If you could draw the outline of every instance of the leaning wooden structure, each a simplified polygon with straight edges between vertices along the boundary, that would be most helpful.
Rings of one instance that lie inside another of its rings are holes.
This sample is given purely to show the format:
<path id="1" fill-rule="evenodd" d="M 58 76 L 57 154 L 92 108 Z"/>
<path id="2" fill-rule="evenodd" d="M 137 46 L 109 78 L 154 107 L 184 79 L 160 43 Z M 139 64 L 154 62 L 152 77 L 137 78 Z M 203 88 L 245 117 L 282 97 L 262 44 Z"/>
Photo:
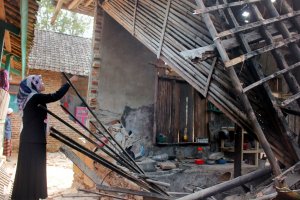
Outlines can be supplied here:
<path id="1" fill-rule="evenodd" d="M 180 75 L 205 97 L 236 123 L 240 126 L 255 134 L 259 140 L 271 163 L 273 172 L 277 175 L 281 173 L 275 158 L 289 167 L 299 160 L 299 149 L 294 142 L 295 135 L 290 131 L 282 110 L 289 104 L 294 103 L 293 111 L 299 111 L 300 99 L 300 87 L 296 75 L 296 69 L 300 64 L 300 50 L 298 44 L 300 27 L 299 6 L 297 1 L 278 0 L 274 2 L 270 0 L 235 0 L 231 1 L 223 0 L 208 1 L 198 0 L 193 1 L 185 0 L 166 0 L 158 1 L 136 0 L 110 0 L 100 2 L 104 10 L 135 37 L 160 58 L 166 62 Z M 282 74 L 292 94 L 288 99 L 281 101 L 273 96 L 270 88 L 267 82 L 278 75 Z M 257 57 L 269 51 L 273 56 L 278 68 L 276 72 L 268 77 L 264 75 Z M 250 21 L 243 21 L 238 17 L 246 6 L 252 16 Z M 294 61 L 288 60 L 284 56 L 288 53 L 294 56 Z"/>

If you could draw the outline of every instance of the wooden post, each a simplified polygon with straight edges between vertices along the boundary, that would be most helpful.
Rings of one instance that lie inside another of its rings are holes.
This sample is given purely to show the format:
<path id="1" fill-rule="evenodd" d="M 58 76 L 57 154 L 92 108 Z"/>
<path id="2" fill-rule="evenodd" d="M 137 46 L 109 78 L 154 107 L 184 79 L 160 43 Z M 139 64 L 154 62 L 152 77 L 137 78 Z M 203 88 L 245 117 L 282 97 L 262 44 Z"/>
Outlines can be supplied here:
<path id="1" fill-rule="evenodd" d="M 242 128 L 236 125 L 235 138 L 235 148 L 234 153 L 235 151 L 234 160 L 234 176 L 235 178 L 242 175 L 241 173 L 242 171 L 242 151 L 243 145 L 242 147 L 243 142 L 242 137 Z"/>
<path id="2" fill-rule="evenodd" d="M 234 89 L 237 95 L 239 95 L 244 106 L 250 121 L 251 121 L 252 127 L 260 142 L 269 160 L 275 175 L 279 175 L 281 172 L 281 170 L 276 160 L 273 152 L 262 130 L 253 110 L 247 96 L 243 93 L 242 92 L 242 87 L 235 71 L 233 67 L 229 67 L 228 69 L 231 80 L 232 80 Z M 217 32 L 211 19 L 208 13 L 201 15 L 203 16 L 203 20 L 205 23 L 212 37 L 222 59 L 224 63 L 229 61 L 230 60 L 227 54 L 225 49 L 224 49 L 220 40 L 220 39 L 216 38 L 217 34 Z M 196 0 L 197 5 L 201 7 L 199 8 L 205 9 L 205 4 L 204 6 L 203 0 Z"/>
<path id="3" fill-rule="evenodd" d="M 3 48 L 4 44 L 3 46 L 4 42 L 5 28 L 2 26 L 0 26 L 0 54 L 1 52 L 0 59 L 0 64 L 2 62 Z"/>

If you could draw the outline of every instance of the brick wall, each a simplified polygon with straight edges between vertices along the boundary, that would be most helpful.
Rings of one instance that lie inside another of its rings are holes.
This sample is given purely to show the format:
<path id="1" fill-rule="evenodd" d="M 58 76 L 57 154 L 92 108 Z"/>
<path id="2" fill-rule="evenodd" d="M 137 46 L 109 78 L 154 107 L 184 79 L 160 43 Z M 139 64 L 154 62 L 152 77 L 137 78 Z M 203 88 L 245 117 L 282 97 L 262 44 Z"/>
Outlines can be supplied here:
<path id="1" fill-rule="evenodd" d="M 103 18 L 103 14 L 104 14 L 102 9 L 98 4 L 96 10 L 95 8 L 94 21 L 94 32 L 92 42 L 93 40 L 93 50 L 92 65 L 89 77 L 88 94 L 88 104 L 90 105 L 91 109 L 96 111 L 99 107 L 97 100 L 98 91 L 98 87 L 100 76 L 99 77 L 100 71 L 100 47 L 102 30 Z M 79 168 L 75 165 L 73 165 L 74 177 L 75 183 L 81 184 L 85 185 L 86 188 L 92 188 L 95 186 L 93 182 L 86 176 L 85 176 Z M 93 161 L 85 156 L 79 153 L 76 153 L 83 162 L 90 168 L 94 170 L 96 170 Z M 90 116 L 90 121 L 95 121 L 91 116 Z"/>
<path id="2" fill-rule="evenodd" d="M 65 81 L 61 73 L 44 70 L 29 70 L 29 74 L 40 74 L 42 75 L 46 90 L 44 93 L 52 93 L 58 90 Z M 18 114 L 14 113 L 12 117 L 12 125 L 13 135 L 12 139 L 13 145 L 13 151 L 17 153 L 19 146 L 19 136 L 21 129 L 21 118 Z M 83 129 L 68 118 L 68 115 L 64 113 L 60 106 L 60 102 L 58 101 L 53 103 L 48 104 L 48 109 L 49 109 L 62 118 L 66 121 L 73 125 L 80 130 L 83 131 Z M 60 122 L 52 117 L 49 117 L 50 126 L 54 126 L 65 134 L 75 139 L 79 139 L 79 136 Z M 79 91 L 83 97 L 86 97 L 87 93 L 88 77 L 80 77 L 78 82 L 74 85 Z M 47 141 L 47 150 L 51 152 L 57 151 L 61 144 L 56 140 L 50 136 L 48 136 Z M 70 88 L 68 93 L 75 95 L 71 88 Z M 17 78 L 13 78 L 14 82 L 21 82 Z"/>
<path id="3" fill-rule="evenodd" d="M 94 24 L 93 45 L 93 51 L 92 66 L 89 77 L 88 98 L 88 102 L 90 106 L 93 110 L 95 110 L 100 107 L 99 106 L 97 100 L 99 80 L 100 78 L 100 47 L 102 31 L 103 17 L 104 12 L 101 7 L 98 4 L 97 7 L 95 11 Z"/>

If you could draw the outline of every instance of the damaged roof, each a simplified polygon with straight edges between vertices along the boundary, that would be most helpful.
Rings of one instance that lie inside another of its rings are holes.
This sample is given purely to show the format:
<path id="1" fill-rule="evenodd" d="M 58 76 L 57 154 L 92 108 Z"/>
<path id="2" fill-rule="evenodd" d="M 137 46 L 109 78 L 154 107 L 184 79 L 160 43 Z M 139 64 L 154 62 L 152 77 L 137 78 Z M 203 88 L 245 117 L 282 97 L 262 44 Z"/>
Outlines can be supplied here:
<path id="1" fill-rule="evenodd" d="M 153 1 L 139 0 L 138 2 L 127 0 L 102 1 L 101 8 L 148 48 L 188 82 L 200 93 L 237 124 L 257 136 L 272 165 L 275 173 L 279 174 L 280 170 L 274 157 L 287 166 L 291 166 L 299 160 L 299 149 L 295 144 L 295 138 L 291 132 L 281 109 L 294 101 L 295 105 L 294 110 L 299 109 L 300 101 L 299 82 L 295 68 L 300 65 L 300 52 L 298 46 L 300 26 L 298 17 L 300 13 L 297 9 L 299 1 L 271 0 L 228 1 L 224 0 L 210 1 L 197 0 L 193 1 L 187 0 L 173 0 Z M 290 95 L 286 100 L 278 98 L 272 94 L 268 81 L 281 74 L 289 87 Z M 267 52 L 271 53 L 277 65 L 277 71 L 273 74 L 265 75 L 261 69 L 261 64 L 257 58 Z M 295 55 L 290 59 L 286 59 L 286 55 Z"/>
<path id="2" fill-rule="evenodd" d="M 88 76 L 91 64 L 91 39 L 75 36 L 55 32 L 40 30 L 35 30 L 35 34 L 34 43 L 32 50 L 29 56 L 29 69 L 38 69 L 54 71 L 80 75 Z"/>

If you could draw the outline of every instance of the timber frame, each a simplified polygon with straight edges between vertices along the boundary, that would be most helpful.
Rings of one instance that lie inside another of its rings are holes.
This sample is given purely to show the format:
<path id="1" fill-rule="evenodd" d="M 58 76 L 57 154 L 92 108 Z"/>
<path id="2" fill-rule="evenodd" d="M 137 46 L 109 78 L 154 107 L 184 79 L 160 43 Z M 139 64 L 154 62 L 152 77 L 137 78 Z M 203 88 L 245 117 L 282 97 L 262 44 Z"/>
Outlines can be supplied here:
<path id="1" fill-rule="evenodd" d="M 102 9 L 112 17 L 137 39 L 152 51 L 159 58 L 166 62 L 170 67 L 239 126 L 256 135 L 259 140 L 271 163 L 274 174 L 279 174 L 280 170 L 275 159 L 287 166 L 291 166 L 299 160 L 299 149 L 295 142 L 295 134 L 291 132 L 282 110 L 290 110 L 289 105 L 293 106 L 292 112 L 299 113 L 300 101 L 300 91 L 299 80 L 295 76 L 300 64 L 300 50 L 298 46 L 300 38 L 300 6 L 298 0 L 277 0 L 273 2 L 269 0 L 166 0 L 159 1 L 148 0 L 97 0 L 93 3 L 101 5 Z M 282 76 L 290 92 L 290 97 L 282 100 L 273 95 L 268 82 L 278 76 Z M 264 74 L 258 58 L 265 53 L 270 53 L 277 64 L 277 71 L 267 75 Z M 82 0 L 57 0 L 57 9 L 64 8 L 74 10 L 82 8 L 86 5 L 90 6 L 92 1 Z M 243 20 L 241 12 L 246 8 L 251 15 L 249 20 Z M 294 60 L 286 59 L 286 55 L 293 55 Z"/>
<path id="2" fill-rule="evenodd" d="M 194 1 L 180 0 L 149 1 L 145 0 L 112 0 L 100 2 L 103 9 L 135 37 L 152 51 L 159 58 L 163 60 L 198 91 L 238 125 L 257 136 L 272 165 L 274 174 L 280 174 L 281 172 L 276 159 L 287 166 L 291 166 L 299 160 L 299 149 L 294 142 L 294 135 L 290 131 L 286 120 L 281 109 L 291 104 L 296 105 L 295 110 L 299 110 L 300 102 L 300 91 L 299 82 L 294 75 L 300 64 L 300 51 L 298 46 L 300 27 L 299 17 L 300 10 L 293 10 L 295 1 L 278 0 L 274 3 L 269 0 L 253 0 L 241 1 L 233 0 L 229 1 L 225 0 L 208 1 L 198 0 Z M 268 81 L 278 76 L 283 76 L 292 95 L 287 99 L 281 100 L 273 96 Z M 267 76 L 263 73 L 257 56 L 268 52 L 272 54 L 276 62 L 278 70 Z M 240 19 L 241 11 L 246 6 L 251 14 L 251 19 L 248 23 Z M 284 58 L 286 53 L 295 52 L 295 60 L 291 61 Z M 198 57 L 200 62 L 194 62 Z"/>
<path id="3" fill-rule="evenodd" d="M 1 63 L 1 68 L 4 68 L 9 71 L 18 76 L 22 75 L 24 79 L 26 71 L 27 61 L 27 56 L 32 44 L 33 39 L 34 35 L 34 25 L 36 21 L 36 14 L 38 10 L 38 5 L 35 0 L 13 1 L 4 0 L 0 0 L 0 39 L 1 57 L 0 55 Z"/>

